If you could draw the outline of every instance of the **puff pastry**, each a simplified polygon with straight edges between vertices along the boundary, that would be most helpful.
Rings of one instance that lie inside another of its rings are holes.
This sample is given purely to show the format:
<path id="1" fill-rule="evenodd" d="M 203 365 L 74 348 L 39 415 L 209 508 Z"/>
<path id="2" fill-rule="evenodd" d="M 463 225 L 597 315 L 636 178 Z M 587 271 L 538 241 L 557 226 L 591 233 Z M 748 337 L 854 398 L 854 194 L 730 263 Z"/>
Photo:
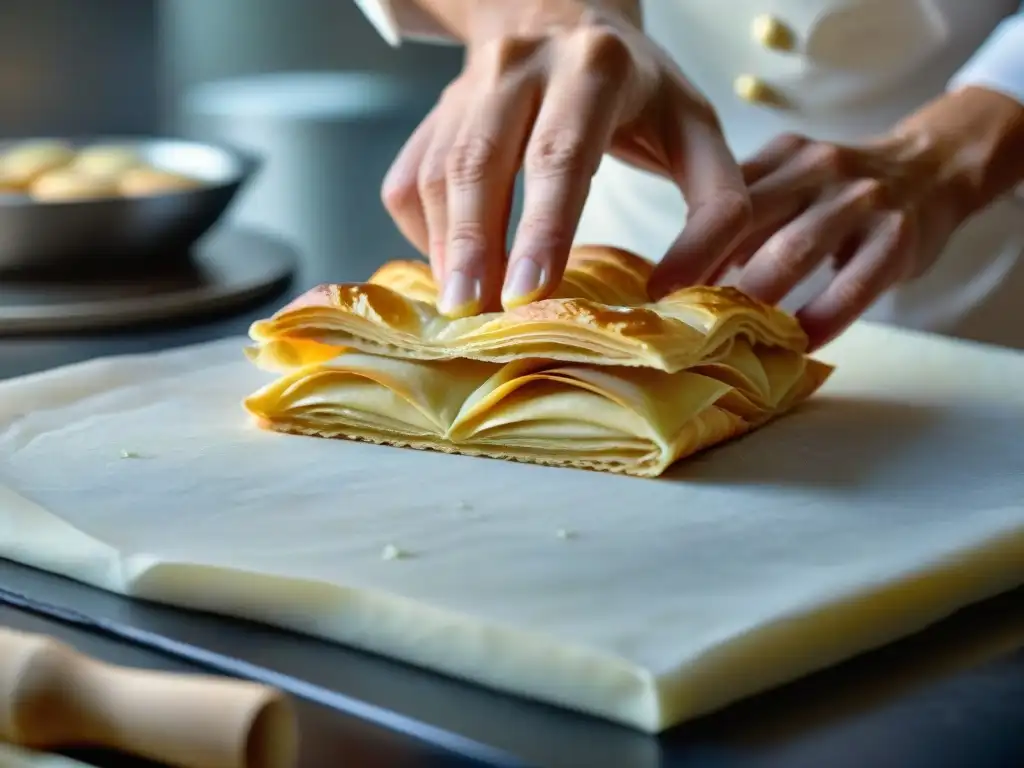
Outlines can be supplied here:
<path id="1" fill-rule="evenodd" d="M 832 367 L 805 356 L 806 338 L 792 317 L 725 287 L 688 289 L 651 304 L 645 297 L 649 263 L 620 250 L 576 248 L 556 297 L 518 310 L 447 322 L 435 310 L 436 289 L 426 264 L 393 261 L 377 272 L 368 284 L 329 286 L 316 289 L 250 330 L 256 345 L 246 351 L 256 366 L 285 374 L 246 399 L 244 405 L 262 427 L 281 432 L 369 442 L 651 477 L 662 473 L 677 460 L 754 429 L 810 396 L 831 375 Z"/>
<path id="2" fill-rule="evenodd" d="M 260 344 L 275 342 L 265 363 L 278 353 L 288 359 L 304 359 L 299 351 L 287 348 L 297 341 L 420 360 L 470 359 L 501 363 L 528 357 L 608 365 L 641 366 L 673 373 L 727 352 L 732 339 L 742 337 L 756 343 L 803 351 L 808 340 L 794 318 L 781 310 L 754 301 L 732 288 L 694 287 L 678 291 L 656 303 L 649 302 L 645 287 L 654 265 L 636 255 L 613 248 L 586 246 L 574 249 L 563 280 L 553 297 L 504 312 L 449 320 L 435 310 L 437 292 L 428 266 L 421 262 L 397 261 L 385 265 L 365 284 L 326 285 L 312 290 L 267 320 L 254 322 L 249 335 Z M 315 349 L 307 344 L 302 351 Z"/>

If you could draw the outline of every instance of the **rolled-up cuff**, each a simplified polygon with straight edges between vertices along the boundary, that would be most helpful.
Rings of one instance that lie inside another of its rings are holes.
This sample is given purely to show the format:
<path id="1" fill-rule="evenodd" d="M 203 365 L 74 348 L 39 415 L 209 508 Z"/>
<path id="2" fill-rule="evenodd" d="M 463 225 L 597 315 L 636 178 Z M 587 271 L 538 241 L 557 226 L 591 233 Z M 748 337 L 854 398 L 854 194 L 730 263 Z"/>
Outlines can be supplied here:
<path id="1" fill-rule="evenodd" d="M 1003 21 L 965 65 L 954 75 L 949 84 L 951 90 L 969 86 L 981 87 L 996 91 L 1016 99 L 1024 105 L 1024 12 Z"/>
<path id="2" fill-rule="evenodd" d="M 404 40 L 416 41 L 439 44 L 458 44 L 458 41 L 412 0 L 355 0 L 356 4 L 385 41 L 393 47 L 399 47 Z"/>

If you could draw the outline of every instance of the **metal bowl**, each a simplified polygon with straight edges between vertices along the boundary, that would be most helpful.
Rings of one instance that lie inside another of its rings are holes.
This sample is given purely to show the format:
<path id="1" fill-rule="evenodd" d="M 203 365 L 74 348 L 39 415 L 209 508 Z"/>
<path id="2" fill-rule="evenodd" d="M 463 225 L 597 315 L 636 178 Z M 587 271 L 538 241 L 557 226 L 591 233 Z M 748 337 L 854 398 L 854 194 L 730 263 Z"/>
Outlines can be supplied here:
<path id="1" fill-rule="evenodd" d="M 185 257 L 191 246 L 219 220 L 244 184 L 255 174 L 261 164 L 255 156 L 227 146 L 164 138 L 96 137 L 92 138 L 58 139 L 76 148 L 98 145 L 132 148 L 144 162 L 159 169 L 192 177 L 201 185 L 184 191 L 137 197 L 110 197 L 69 201 L 38 201 L 22 194 L 0 194 L 0 270 L 60 271 L 110 267 L 132 261 L 135 268 L 144 267 L 143 259 Z M 0 142 L 1 153 L 27 140 Z"/>

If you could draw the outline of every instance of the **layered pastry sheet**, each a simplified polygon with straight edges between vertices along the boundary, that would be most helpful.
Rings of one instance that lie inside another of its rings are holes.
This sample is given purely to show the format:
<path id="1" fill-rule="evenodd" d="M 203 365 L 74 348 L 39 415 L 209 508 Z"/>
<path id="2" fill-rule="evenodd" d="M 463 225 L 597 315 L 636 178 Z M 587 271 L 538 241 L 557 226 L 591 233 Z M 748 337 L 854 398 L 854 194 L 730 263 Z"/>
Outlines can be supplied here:
<path id="1" fill-rule="evenodd" d="M 425 264 L 398 261 L 383 267 L 368 284 L 321 287 L 253 327 L 250 357 L 256 366 L 284 374 L 246 399 L 244 405 L 262 427 L 276 431 L 647 476 L 658 476 L 677 460 L 754 429 L 809 397 L 828 378 L 832 367 L 803 355 L 807 340 L 791 315 L 753 301 L 732 289 L 699 288 L 680 291 L 656 304 L 642 303 L 650 264 L 631 254 L 610 249 L 576 249 L 557 297 L 507 312 L 448 322 L 433 309 L 436 289 Z"/>
<path id="2" fill-rule="evenodd" d="M 562 282 L 551 298 L 508 311 L 450 320 L 435 310 L 437 291 L 427 264 L 401 260 L 384 265 L 367 283 L 319 286 L 269 318 L 253 324 L 249 335 L 260 345 L 272 345 L 274 354 L 293 361 L 316 362 L 318 347 L 350 347 L 364 352 L 421 360 L 470 359 L 501 363 L 528 357 L 607 365 L 636 366 L 676 372 L 724 353 L 733 337 L 744 337 L 753 343 L 800 351 L 806 349 L 807 339 L 794 317 L 776 308 L 756 302 L 733 288 L 689 287 L 653 303 L 647 298 L 646 285 L 653 267 L 651 263 L 624 250 L 584 245 L 573 250 Z"/>

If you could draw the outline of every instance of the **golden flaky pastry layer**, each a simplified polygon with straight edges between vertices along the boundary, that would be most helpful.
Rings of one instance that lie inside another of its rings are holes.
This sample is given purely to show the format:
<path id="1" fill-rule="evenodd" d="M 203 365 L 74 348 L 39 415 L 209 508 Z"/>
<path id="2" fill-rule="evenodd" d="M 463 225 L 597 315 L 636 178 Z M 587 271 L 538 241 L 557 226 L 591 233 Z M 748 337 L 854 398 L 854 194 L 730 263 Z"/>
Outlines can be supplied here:
<path id="1" fill-rule="evenodd" d="M 262 427 L 276 431 L 654 477 L 678 460 L 755 428 L 809 397 L 830 375 L 832 368 L 802 354 L 807 341 L 793 318 L 776 309 L 757 304 L 734 290 L 701 288 L 681 291 L 655 305 L 642 302 L 650 266 L 635 256 L 611 249 L 576 249 L 558 297 L 506 313 L 450 322 L 434 312 L 435 289 L 426 265 L 397 261 L 379 270 L 372 284 L 322 287 L 254 328 L 250 357 L 258 366 L 285 374 L 245 400 L 244 405 Z"/>
<path id="2" fill-rule="evenodd" d="M 655 477 L 679 459 L 749 431 L 808 397 L 831 374 L 831 367 L 785 349 L 760 347 L 756 353 L 746 340 L 738 340 L 722 360 L 671 374 L 646 368 L 609 367 L 538 360 L 520 360 L 502 365 L 469 360 L 421 361 L 347 352 L 329 361 L 299 367 L 247 398 L 244 405 L 264 428 L 296 434 L 364 440 L 375 443 Z"/>
<path id="3" fill-rule="evenodd" d="M 499 363 L 528 358 L 642 367 L 675 372 L 726 353 L 734 337 L 800 352 L 806 350 L 807 338 L 793 316 L 752 299 L 730 287 L 695 287 L 680 290 L 654 303 L 647 298 L 646 285 L 654 265 L 640 257 L 618 249 L 588 246 L 574 248 L 563 280 L 553 297 L 511 310 L 452 320 L 443 317 L 434 307 L 438 292 L 426 263 L 399 260 L 385 265 L 366 283 L 319 286 L 293 302 L 269 319 L 253 323 L 249 333 L 258 346 L 257 364 L 273 370 L 284 370 L 297 363 L 330 359 L 341 346 L 365 352 L 420 360 L 469 359 Z"/>

